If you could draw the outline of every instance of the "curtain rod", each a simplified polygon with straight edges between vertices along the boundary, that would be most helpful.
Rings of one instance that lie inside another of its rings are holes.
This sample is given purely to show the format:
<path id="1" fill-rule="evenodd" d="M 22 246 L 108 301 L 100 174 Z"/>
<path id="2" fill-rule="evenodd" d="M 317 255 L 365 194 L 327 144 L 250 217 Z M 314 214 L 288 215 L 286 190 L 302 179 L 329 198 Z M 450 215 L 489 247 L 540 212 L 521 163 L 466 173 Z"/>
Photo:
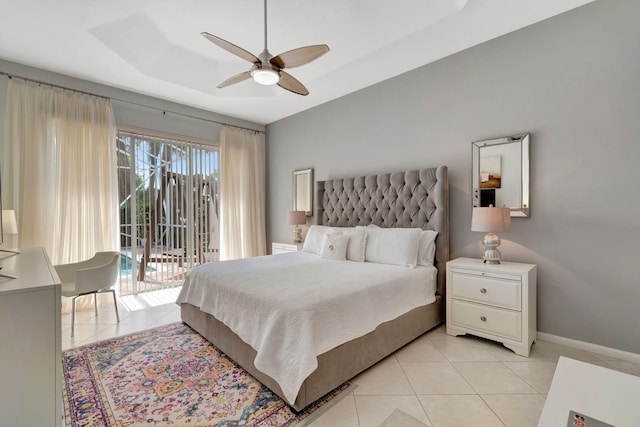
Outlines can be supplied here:
<path id="1" fill-rule="evenodd" d="M 163 114 L 169 113 L 189 118 L 217 124 L 229 126 L 258 133 L 265 133 L 264 131 L 258 130 L 214 120 L 183 113 L 173 111 L 126 100 L 97 94 L 46 82 L 41 81 L 26 77 L 2 71 L 0 71 L 0 75 L 8 77 L 9 79 L 16 78 L 26 81 L 61 89 L 96 97 L 125 103 L 164 112 Z"/>
<path id="2" fill-rule="evenodd" d="M 258 130 L 246 127 L 235 125 L 230 124 L 225 122 L 213 120 L 178 112 L 156 107 L 117 98 L 109 98 L 112 100 L 142 107 L 155 110 L 160 111 L 164 114 L 168 113 L 176 115 L 194 119 L 203 121 L 232 127 L 236 128 L 250 131 L 258 133 L 265 133 L 265 131 Z"/>
<path id="3" fill-rule="evenodd" d="M 104 99 L 110 99 L 105 96 L 74 89 L 63 86 L 37 80 L 13 74 L 7 73 L 3 71 L 0 71 L 0 75 L 7 76 L 9 79 L 16 78 L 26 81 L 30 81 L 39 85 L 44 85 L 49 86 L 53 88 L 58 88 L 63 90 L 67 90 L 79 93 L 86 95 L 98 97 Z"/>

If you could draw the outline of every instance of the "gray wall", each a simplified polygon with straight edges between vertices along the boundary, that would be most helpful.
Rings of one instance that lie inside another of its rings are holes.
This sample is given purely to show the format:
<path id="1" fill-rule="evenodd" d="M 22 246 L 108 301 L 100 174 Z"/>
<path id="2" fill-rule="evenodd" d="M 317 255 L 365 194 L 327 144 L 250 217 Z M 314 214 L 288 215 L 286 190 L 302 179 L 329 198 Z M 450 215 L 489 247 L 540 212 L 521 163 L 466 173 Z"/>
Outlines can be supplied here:
<path id="1" fill-rule="evenodd" d="M 450 172 L 451 238 L 451 257 L 480 257 L 480 233 L 470 232 L 471 206 L 470 186 L 471 141 L 531 131 L 531 219 L 515 218 L 510 233 L 502 233 L 502 256 L 507 260 L 538 264 L 538 331 L 640 354 L 640 200 L 637 196 L 640 179 L 640 25 L 640 2 L 600 0 L 331 102 L 268 125 L 268 240 L 289 242 L 291 233 L 285 214 L 291 207 L 291 172 L 296 168 L 314 167 L 316 180 L 447 164 Z"/>

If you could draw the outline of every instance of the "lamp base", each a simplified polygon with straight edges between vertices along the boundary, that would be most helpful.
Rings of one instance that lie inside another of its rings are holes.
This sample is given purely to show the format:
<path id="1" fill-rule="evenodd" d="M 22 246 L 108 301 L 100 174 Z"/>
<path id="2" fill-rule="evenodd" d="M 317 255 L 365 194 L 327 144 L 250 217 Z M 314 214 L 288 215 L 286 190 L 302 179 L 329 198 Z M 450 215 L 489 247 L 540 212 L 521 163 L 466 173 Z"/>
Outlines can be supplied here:
<path id="1" fill-rule="evenodd" d="M 301 232 L 302 230 L 300 226 L 299 225 L 295 225 L 293 228 L 293 242 L 296 243 L 302 243 L 303 239 L 302 238 Z"/>
<path id="2" fill-rule="evenodd" d="M 482 242 L 484 246 L 483 258 L 483 262 L 487 264 L 500 264 L 501 258 L 501 254 L 497 247 L 502 243 L 500 239 L 495 233 L 491 232 L 486 234 L 483 238 Z"/>

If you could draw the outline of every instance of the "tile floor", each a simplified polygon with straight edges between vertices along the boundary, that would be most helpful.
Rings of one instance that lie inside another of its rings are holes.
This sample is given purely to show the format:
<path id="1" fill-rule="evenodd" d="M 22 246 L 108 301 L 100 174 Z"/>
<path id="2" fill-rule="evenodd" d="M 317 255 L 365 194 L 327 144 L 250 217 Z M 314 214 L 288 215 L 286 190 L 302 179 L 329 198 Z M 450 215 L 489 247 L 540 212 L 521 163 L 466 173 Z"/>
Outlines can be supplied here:
<path id="1" fill-rule="evenodd" d="M 544 341 L 535 342 L 529 359 L 519 356 L 497 343 L 469 336 L 449 337 L 442 326 L 424 335 L 358 376 L 353 381 L 357 388 L 310 425 L 314 427 L 377 427 L 397 408 L 433 427 L 442 427 L 470 425 L 485 427 L 536 426 L 548 391 L 559 356 L 565 356 L 640 376 L 640 365 Z M 174 303 L 179 289 L 163 291 L 122 298 L 119 303 L 121 322 L 116 324 L 113 307 L 105 300 L 97 318 L 92 310 L 79 312 L 76 317 L 75 337 L 70 339 L 71 316 L 63 313 L 62 326 L 62 345 L 64 349 L 179 321 L 179 307 Z"/>

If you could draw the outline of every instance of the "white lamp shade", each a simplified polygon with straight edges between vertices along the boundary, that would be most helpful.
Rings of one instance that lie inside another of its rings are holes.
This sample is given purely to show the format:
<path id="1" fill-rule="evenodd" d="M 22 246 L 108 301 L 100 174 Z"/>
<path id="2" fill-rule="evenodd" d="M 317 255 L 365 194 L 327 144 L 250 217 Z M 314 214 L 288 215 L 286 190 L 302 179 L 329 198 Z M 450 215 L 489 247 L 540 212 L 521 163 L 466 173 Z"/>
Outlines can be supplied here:
<path id="1" fill-rule="evenodd" d="M 18 234 L 18 230 L 16 218 L 14 210 L 2 210 L 2 228 L 4 233 L 9 234 Z"/>
<path id="2" fill-rule="evenodd" d="M 510 209 L 507 207 L 473 207 L 471 230 L 479 232 L 496 232 L 509 231 L 511 224 Z"/>
<path id="3" fill-rule="evenodd" d="M 305 211 L 289 211 L 288 214 L 288 224 L 292 225 L 296 225 L 305 224 L 306 222 L 306 215 Z"/>

